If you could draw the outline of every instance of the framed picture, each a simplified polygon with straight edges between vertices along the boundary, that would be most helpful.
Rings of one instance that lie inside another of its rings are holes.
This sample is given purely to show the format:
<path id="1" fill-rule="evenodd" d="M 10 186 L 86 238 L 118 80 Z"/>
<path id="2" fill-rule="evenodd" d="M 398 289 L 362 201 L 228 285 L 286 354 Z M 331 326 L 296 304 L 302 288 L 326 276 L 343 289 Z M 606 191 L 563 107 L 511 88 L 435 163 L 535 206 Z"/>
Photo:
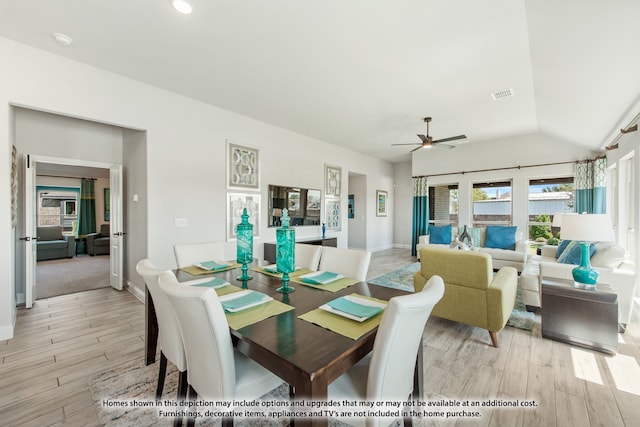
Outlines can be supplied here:
<path id="1" fill-rule="evenodd" d="M 110 221 L 110 188 L 105 188 L 104 191 L 104 220 L 106 221 Z"/>
<path id="2" fill-rule="evenodd" d="M 355 212 L 354 211 L 354 196 L 355 195 L 352 194 L 348 195 L 348 218 L 353 220 Z"/>
<path id="3" fill-rule="evenodd" d="M 227 188 L 232 189 L 250 189 L 259 190 L 259 149 L 243 146 L 227 141 Z"/>
<path id="4" fill-rule="evenodd" d="M 254 238 L 259 237 L 260 221 L 260 195 L 247 193 L 227 193 L 227 241 L 236 240 L 236 227 L 242 220 L 241 216 L 245 207 L 249 216 L 248 222 L 253 225 L 253 232 Z"/>
<path id="5" fill-rule="evenodd" d="M 336 166 L 325 165 L 325 192 L 326 196 L 334 196 L 339 197 L 341 190 L 341 168 Z"/>
<path id="6" fill-rule="evenodd" d="M 377 190 L 376 193 L 376 216 L 387 216 L 387 191 Z"/>
<path id="7" fill-rule="evenodd" d="M 325 199 L 325 222 L 327 230 L 341 230 L 341 218 L 340 199 Z"/>

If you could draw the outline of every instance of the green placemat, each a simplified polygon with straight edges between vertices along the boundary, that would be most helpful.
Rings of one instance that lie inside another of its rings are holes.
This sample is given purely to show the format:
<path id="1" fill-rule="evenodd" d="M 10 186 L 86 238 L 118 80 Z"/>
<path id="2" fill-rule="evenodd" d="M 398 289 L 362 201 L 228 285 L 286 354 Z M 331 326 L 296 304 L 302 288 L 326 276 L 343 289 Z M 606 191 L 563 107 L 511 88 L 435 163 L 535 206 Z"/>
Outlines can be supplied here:
<path id="1" fill-rule="evenodd" d="M 227 320 L 229 325 L 232 329 L 237 330 L 265 319 L 294 309 L 294 307 L 275 300 L 272 300 L 268 302 L 239 312 L 231 313 L 226 313 Z"/>
<path id="2" fill-rule="evenodd" d="M 382 318 L 382 312 L 365 321 L 360 322 L 343 317 L 339 315 L 327 312 L 318 308 L 299 316 L 299 318 L 327 329 L 339 334 L 355 340 L 374 329 L 379 325 Z M 352 295 L 387 304 L 386 301 L 360 295 L 356 294 L 350 294 Z"/>
<path id="3" fill-rule="evenodd" d="M 297 277 L 292 277 L 290 281 L 306 286 L 329 291 L 332 292 L 336 292 L 355 284 L 360 282 L 359 280 L 346 277 L 337 280 L 326 284 L 316 284 L 304 283 L 301 278 Z"/>
<path id="4" fill-rule="evenodd" d="M 211 274 L 220 272 L 230 270 L 241 267 L 241 264 L 233 262 L 228 267 L 216 270 L 205 270 L 201 268 L 194 266 L 190 266 L 179 269 L 191 275 L 198 275 Z"/>
<path id="5" fill-rule="evenodd" d="M 215 289 L 216 293 L 219 297 L 230 294 L 236 292 L 242 291 L 243 289 L 239 287 L 231 285 L 228 285 L 217 289 Z"/>
<path id="6" fill-rule="evenodd" d="M 260 273 L 281 279 L 282 277 L 282 273 L 275 273 L 269 272 L 264 269 L 264 267 L 252 267 L 252 270 Z M 300 268 L 289 274 L 290 277 L 293 277 L 302 275 L 307 274 L 313 272 L 309 269 L 303 268 Z"/>

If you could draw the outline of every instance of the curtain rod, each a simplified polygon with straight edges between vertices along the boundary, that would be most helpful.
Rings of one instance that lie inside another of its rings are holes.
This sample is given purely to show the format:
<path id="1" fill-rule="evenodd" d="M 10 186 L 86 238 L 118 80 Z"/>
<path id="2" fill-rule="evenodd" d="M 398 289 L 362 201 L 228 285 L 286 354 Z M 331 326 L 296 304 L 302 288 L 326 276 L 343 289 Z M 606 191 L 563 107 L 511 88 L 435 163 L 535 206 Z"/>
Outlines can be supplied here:
<path id="1" fill-rule="evenodd" d="M 583 163 L 595 160 L 606 157 L 605 155 L 601 155 L 591 160 L 571 161 L 549 163 L 528 165 L 521 165 L 509 167 L 482 169 L 466 171 L 445 173 L 434 174 L 426 175 L 412 176 L 412 178 L 419 178 L 440 176 L 455 175 L 462 175 L 470 173 L 474 173 L 496 171 L 502 170 L 519 169 L 547 166 L 560 165 L 562 164 Z"/>

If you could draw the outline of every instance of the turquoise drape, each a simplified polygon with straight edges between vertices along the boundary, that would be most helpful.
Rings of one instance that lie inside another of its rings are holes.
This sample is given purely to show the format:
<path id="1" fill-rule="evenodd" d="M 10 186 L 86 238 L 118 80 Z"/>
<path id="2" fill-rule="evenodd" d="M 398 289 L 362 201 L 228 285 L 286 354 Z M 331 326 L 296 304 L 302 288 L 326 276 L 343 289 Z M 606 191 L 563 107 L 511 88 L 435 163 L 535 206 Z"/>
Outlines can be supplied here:
<path id="1" fill-rule="evenodd" d="M 579 213 L 600 214 L 606 213 L 606 158 L 601 158 L 591 161 L 584 162 L 576 164 L 574 180 L 575 202 L 575 212 Z"/>
<path id="2" fill-rule="evenodd" d="M 413 208 L 412 231 L 412 239 L 411 252 L 412 256 L 416 256 L 416 246 L 419 236 L 427 234 L 429 219 L 428 183 L 426 177 L 420 177 L 416 178 L 413 178 Z"/>
<path id="3" fill-rule="evenodd" d="M 95 196 L 94 179 L 81 179 L 80 209 L 78 235 L 85 235 L 96 232 L 96 219 Z"/>

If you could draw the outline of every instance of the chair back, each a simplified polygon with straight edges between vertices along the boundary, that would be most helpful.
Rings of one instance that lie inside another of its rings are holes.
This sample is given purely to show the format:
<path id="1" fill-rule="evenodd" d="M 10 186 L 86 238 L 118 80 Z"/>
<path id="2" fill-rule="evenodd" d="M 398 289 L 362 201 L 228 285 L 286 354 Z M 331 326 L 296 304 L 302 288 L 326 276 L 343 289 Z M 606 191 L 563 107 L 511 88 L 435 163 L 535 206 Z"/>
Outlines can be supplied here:
<path id="1" fill-rule="evenodd" d="M 346 276 L 361 281 L 365 282 L 371 257 L 371 252 L 362 250 L 339 248 L 323 246 L 320 261 L 319 269 L 323 271 L 328 271 Z"/>
<path id="2" fill-rule="evenodd" d="M 165 293 L 160 288 L 158 282 L 158 277 L 164 270 L 157 269 L 148 259 L 143 259 L 138 262 L 136 266 L 136 270 L 139 275 L 143 277 L 154 304 L 158 326 L 158 346 L 168 360 L 176 366 L 181 373 L 187 369 L 184 348 L 174 309 Z"/>
<path id="3" fill-rule="evenodd" d="M 100 225 L 100 232 L 99 234 L 103 237 L 110 237 L 111 232 L 110 229 L 110 223 L 105 223 Z"/>
<path id="4" fill-rule="evenodd" d="M 391 400 L 406 401 L 413 389 L 414 371 L 419 347 L 425 326 L 433 308 L 444 294 L 444 283 L 441 277 L 432 276 L 421 292 L 392 298 L 384 312 L 377 334 L 373 349 L 368 373 L 366 398 L 370 401 L 387 401 Z"/>
<path id="5" fill-rule="evenodd" d="M 457 250 L 446 248 L 427 247 L 421 250 L 420 267 L 422 275 L 426 278 L 436 275 L 442 277 L 445 283 L 456 285 L 462 285 L 479 289 L 486 289 L 491 283 L 493 279 L 493 266 L 491 256 L 487 253 L 479 251 L 469 250 Z"/>
<path id="6" fill-rule="evenodd" d="M 174 252 L 177 265 L 178 268 L 188 267 L 201 262 L 208 261 L 224 261 L 225 257 L 224 246 L 223 242 L 217 241 L 207 242 L 188 244 L 174 245 Z"/>
<path id="7" fill-rule="evenodd" d="M 316 245 L 296 243 L 295 246 L 295 264 L 300 267 L 308 269 L 312 271 L 317 271 L 322 251 L 322 246 Z"/>
<path id="8" fill-rule="evenodd" d="M 219 301 L 215 290 L 208 288 L 196 287 L 179 284 L 175 275 L 170 271 L 165 271 L 159 277 L 159 286 L 167 295 L 175 311 L 183 341 L 187 362 L 188 382 L 196 391 L 199 397 L 211 400 L 231 400 L 235 398 L 236 386 L 236 376 L 234 355 L 229 327 L 222 306 Z"/>

